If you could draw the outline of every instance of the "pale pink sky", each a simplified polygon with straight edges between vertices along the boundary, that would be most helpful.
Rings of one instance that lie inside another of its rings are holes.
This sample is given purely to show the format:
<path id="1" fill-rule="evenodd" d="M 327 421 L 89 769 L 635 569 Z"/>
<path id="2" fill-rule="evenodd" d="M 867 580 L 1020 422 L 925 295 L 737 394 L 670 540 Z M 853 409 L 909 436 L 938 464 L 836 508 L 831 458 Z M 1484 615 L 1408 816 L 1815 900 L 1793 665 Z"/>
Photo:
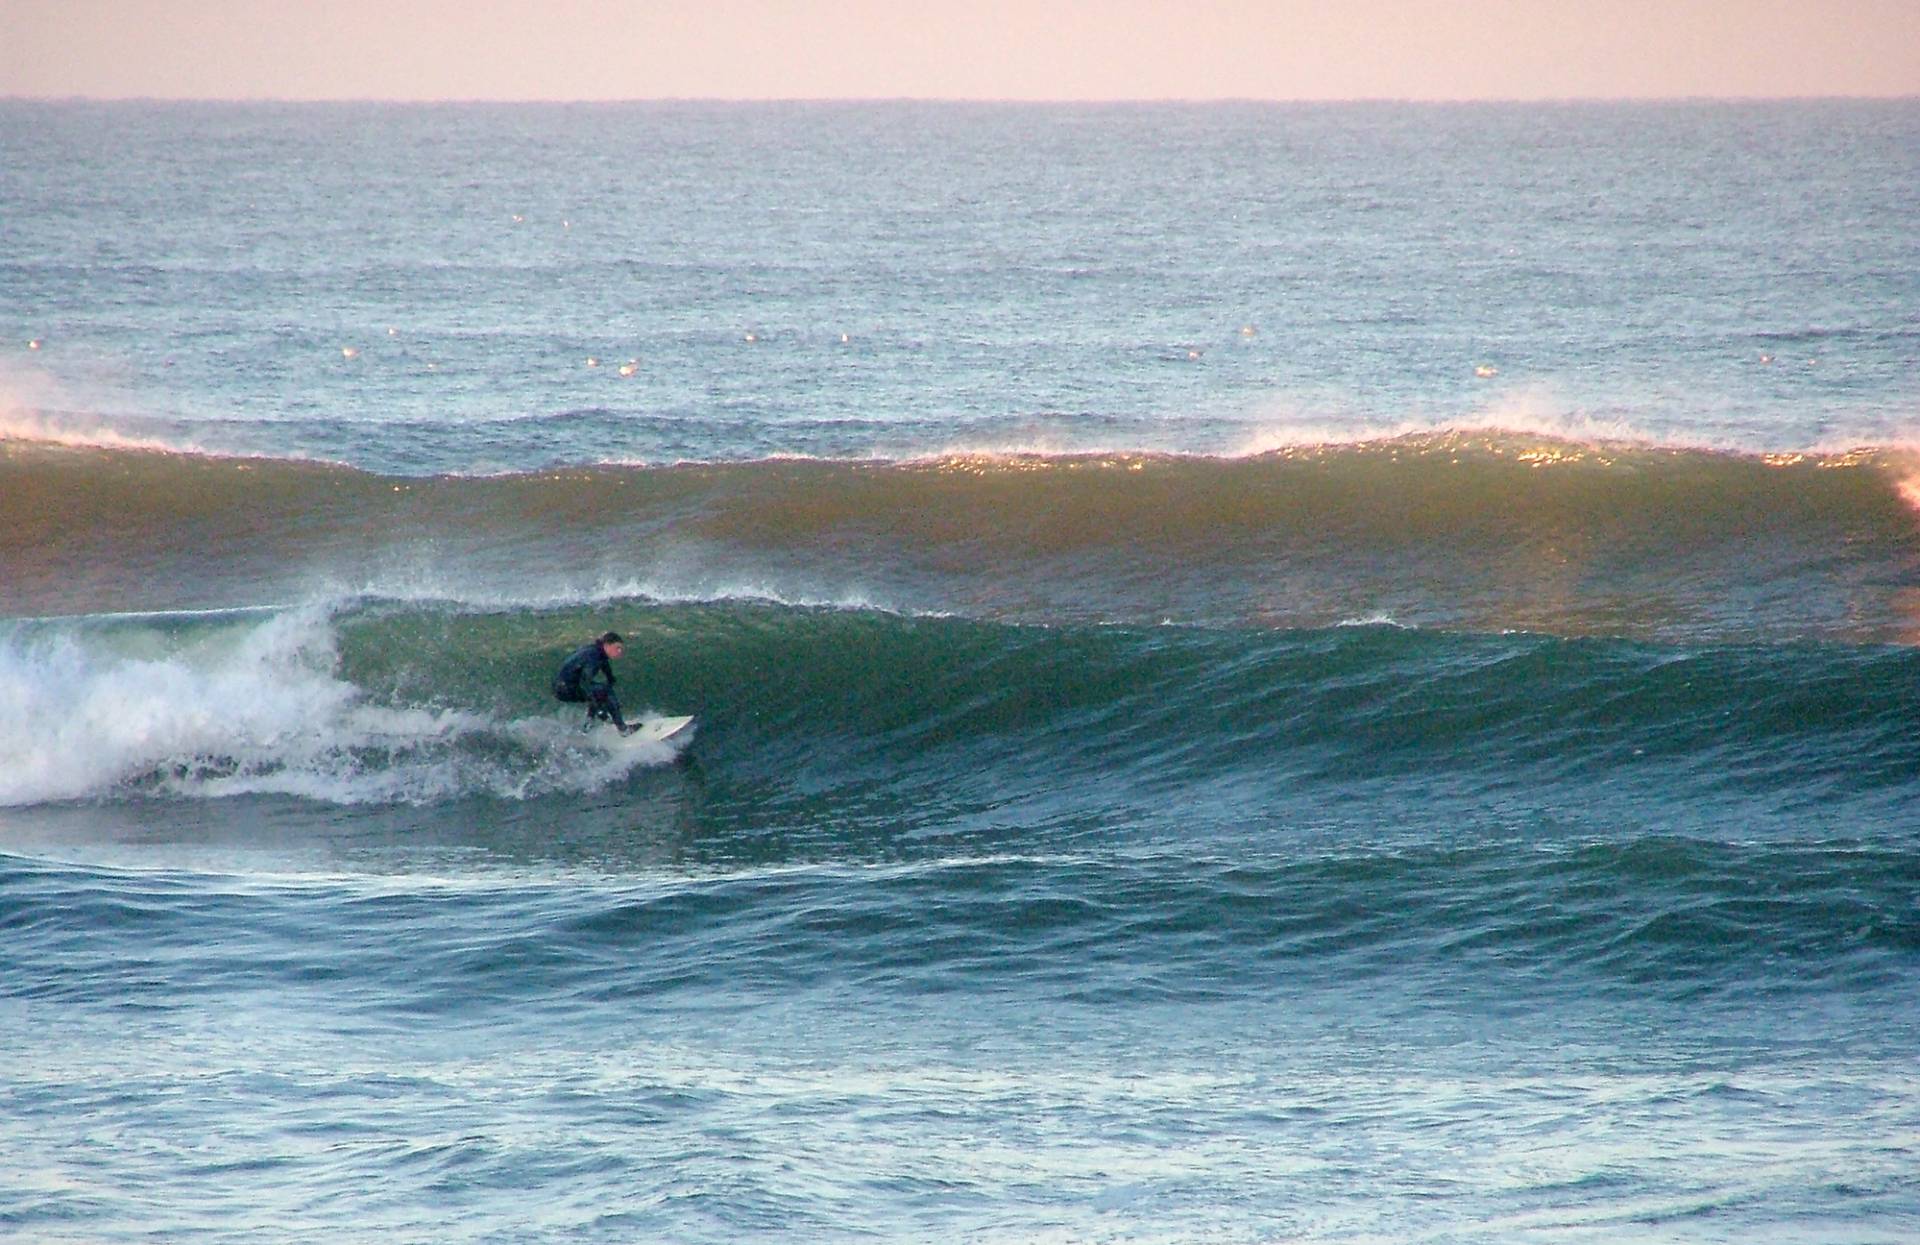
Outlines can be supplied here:
<path id="1" fill-rule="evenodd" d="M 0 0 L 0 96 L 336 99 L 958 98 L 1032 100 L 1172 99 L 1509 99 L 1715 96 L 1920 95 L 1920 0 L 1047 0 L 895 0 Z"/>

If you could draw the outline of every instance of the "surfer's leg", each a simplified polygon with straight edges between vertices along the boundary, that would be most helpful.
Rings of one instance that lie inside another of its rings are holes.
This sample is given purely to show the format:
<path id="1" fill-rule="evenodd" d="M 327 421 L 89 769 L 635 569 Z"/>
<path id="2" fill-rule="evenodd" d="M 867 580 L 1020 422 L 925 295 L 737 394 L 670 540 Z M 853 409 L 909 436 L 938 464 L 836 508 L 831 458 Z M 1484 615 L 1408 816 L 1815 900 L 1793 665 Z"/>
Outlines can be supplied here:
<path id="1" fill-rule="evenodd" d="M 623 733 L 627 733 L 630 729 L 624 719 L 617 698 L 610 688 L 597 688 L 592 691 L 594 716 L 611 722 Z"/>
<path id="2" fill-rule="evenodd" d="M 553 689 L 556 699 L 563 703 L 584 703 L 586 707 L 586 715 L 580 729 L 584 731 L 590 730 L 599 716 L 598 707 L 591 698 L 576 686 L 556 682 Z"/>

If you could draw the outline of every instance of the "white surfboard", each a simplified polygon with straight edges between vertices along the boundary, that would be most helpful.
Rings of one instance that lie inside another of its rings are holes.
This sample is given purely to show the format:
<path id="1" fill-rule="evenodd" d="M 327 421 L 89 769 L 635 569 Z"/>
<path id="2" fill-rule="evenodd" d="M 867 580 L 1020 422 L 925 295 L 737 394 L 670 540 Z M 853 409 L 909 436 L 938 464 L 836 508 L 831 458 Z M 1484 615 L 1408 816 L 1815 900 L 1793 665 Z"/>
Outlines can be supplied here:
<path id="1" fill-rule="evenodd" d="M 639 729 L 625 736 L 604 724 L 593 732 L 604 745 L 615 747 L 645 743 L 676 742 L 683 743 L 691 739 L 695 718 L 690 715 L 651 718 L 641 723 Z"/>

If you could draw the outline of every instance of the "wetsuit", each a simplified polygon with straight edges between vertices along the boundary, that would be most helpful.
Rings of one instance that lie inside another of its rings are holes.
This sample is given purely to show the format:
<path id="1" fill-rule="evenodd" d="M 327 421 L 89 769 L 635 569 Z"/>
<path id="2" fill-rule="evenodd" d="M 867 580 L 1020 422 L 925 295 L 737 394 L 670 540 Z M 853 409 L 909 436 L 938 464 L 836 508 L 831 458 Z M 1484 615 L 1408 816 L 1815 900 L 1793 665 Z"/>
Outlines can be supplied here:
<path id="1" fill-rule="evenodd" d="M 595 719 L 610 721 L 624 733 L 628 728 L 612 688 L 615 681 L 610 661 L 600 641 L 596 640 L 573 653 L 562 665 L 554 678 L 553 693 L 563 703 L 588 703 L 588 726 Z"/>

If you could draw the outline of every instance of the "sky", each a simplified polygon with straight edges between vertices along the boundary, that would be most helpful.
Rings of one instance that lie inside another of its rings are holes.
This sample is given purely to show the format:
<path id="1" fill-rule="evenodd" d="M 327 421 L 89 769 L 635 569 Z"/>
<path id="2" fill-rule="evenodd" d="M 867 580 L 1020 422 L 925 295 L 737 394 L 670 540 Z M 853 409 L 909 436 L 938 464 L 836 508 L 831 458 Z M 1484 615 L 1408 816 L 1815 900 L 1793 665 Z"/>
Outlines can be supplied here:
<path id="1" fill-rule="evenodd" d="M 784 99 L 1205 100 L 1678 98 L 1920 95 L 1920 0 L 1103 0 L 141 0 L 0 0 L 0 97 L 445 100 Z"/>

